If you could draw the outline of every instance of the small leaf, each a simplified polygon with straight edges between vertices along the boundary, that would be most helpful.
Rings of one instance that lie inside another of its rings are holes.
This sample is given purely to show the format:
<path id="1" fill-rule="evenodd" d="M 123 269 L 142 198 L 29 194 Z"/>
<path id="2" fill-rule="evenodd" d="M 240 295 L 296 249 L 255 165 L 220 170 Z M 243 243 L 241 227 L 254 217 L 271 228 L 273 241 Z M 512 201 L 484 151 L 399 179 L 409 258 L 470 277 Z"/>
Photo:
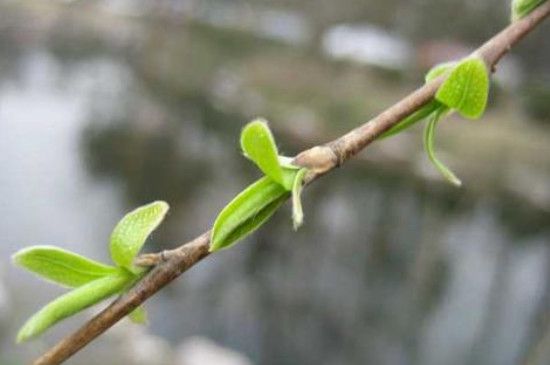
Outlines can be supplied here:
<path id="1" fill-rule="evenodd" d="M 516 21 L 524 17 L 530 13 L 535 9 L 547 0 L 512 0 L 512 21 Z"/>
<path id="2" fill-rule="evenodd" d="M 157 201 L 138 208 L 127 214 L 122 218 L 113 230 L 110 241 L 110 250 L 113 261 L 118 265 L 133 271 L 138 271 L 132 264 L 135 257 L 139 252 L 148 237 L 158 226 L 164 218 L 169 208 L 168 203 L 161 201 Z"/>
<path id="3" fill-rule="evenodd" d="M 142 307 L 144 306 L 139 306 L 131 312 L 128 316 L 128 317 L 133 323 L 138 324 L 145 324 L 148 322 L 148 318 L 147 311 Z"/>
<path id="4" fill-rule="evenodd" d="M 456 186 L 461 186 L 462 184 L 455 174 L 438 159 L 435 154 L 434 142 L 435 132 L 435 128 L 441 117 L 445 114 L 447 110 L 443 107 L 436 111 L 431 118 L 426 126 L 424 133 L 424 148 L 427 153 L 430 160 L 434 165 L 447 180 L 452 184 Z"/>
<path id="5" fill-rule="evenodd" d="M 257 229 L 264 223 L 265 223 L 287 198 L 289 194 L 282 185 L 274 181 L 270 177 L 265 176 L 248 187 L 233 199 L 220 213 L 216 219 L 212 230 L 210 250 L 212 252 L 228 247 L 245 237 Z"/>
<path id="6" fill-rule="evenodd" d="M 396 124 L 388 130 L 380 135 L 377 139 L 384 139 L 395 135 L 410 127 L 420 121 L 426 118 L 441 106 L 441 103 L 436 100 L 432 100 L 427 104 L 422 107 L 418 110 L 402 120 Z"/>
<path id="7" fill-rule="evenodd" d="M 17 336 L 17 342 L 23 342 L 39 335 L 58 322 L 83 310 L 123 290 L 135 277 L 121 268 L 117 273 L 92 281 L 69 292 L 59 297 L 48 304 L 30 318 L 23 326 L 20 330 Z"/>
<path id="8" fill-rule="evenodd" d="M 293 220 L 293 227 L 296 231 L 303 223 L 304 216 L 303 211 L 301 200 L 301 194 L 303 187 L 303 180 L 308 169 L 302 169 L 298 171 L 295 177 L 293 186 L 292 191 L 292 202 L 293 212 L 292 216 Z"/>
<path id="9" fill-rule="evenodd" d="M 452 62 L 447 62 L 438 64 L 431 68 L 428 72 L 425 77 L 425 82 L 427 83 L 443 75 L 452 70 L 456 67 L 457 63 L 456 61 L 450 61 Z"/>
<path id="10" fill-rule="evenodd" d="M 62 285 L 68 287 L 77 287 L 102 277 L 116 272 L 118 268 L 108 266 L 54 246 L 33 246 L 19 251 L 11 257 L 14 263 L 48 280 Z"/>
<path id="11" fill-rule="evenodd" d="M 274 138 L 265 120 L 258 119 L 249 123 L 242 129 L 240 142 L 241 147 L 246 157 L 252 160 L 264 174 L 268 176 L 279 184 L 283 184 L 283 173 L 279 161 L 278 153 Z"/>
<path id="12" fill-rule="evenodd" d="M 453 70 L 449 76 L 443 83 L 436 94 L 436 99 L 450 108 L 455 109 L 464 117 L 472 119 L 477 119 L 484 113 L 487 103 L 489 88 L 489 78 L 487 68 L 483 60 L 478 57 L 471 57 L 462 61 Z"/>

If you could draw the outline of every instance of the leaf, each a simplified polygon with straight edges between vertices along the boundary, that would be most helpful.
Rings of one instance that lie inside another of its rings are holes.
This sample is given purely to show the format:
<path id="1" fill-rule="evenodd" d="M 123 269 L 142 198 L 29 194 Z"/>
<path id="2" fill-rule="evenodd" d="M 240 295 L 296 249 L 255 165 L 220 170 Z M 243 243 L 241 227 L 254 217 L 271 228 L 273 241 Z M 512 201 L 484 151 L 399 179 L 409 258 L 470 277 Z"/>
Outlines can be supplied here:
<path id="1" fill-rule="evenodd" d="M 303 180 L 308 169 L 302 169 L 298 171 L 295 177 L 292 190 L 292 204 L 293 209 L 292 211 L 293 227 L 296 231 L 303 223 L 304 216 L 303 211 L 301 200 L 301 194 L 303 187 Z"/>
<path id="2" fill-rule="evenodd" d="M 425 77 L 425 82 L 428 83 L 454 69 L 458 63 L 456 61 L 452 61 L 450 62 L 446 62 L 438 64 L 431 68 L 428 72 Z"/>
<path id="3" fill-rule="evenodd" d="M 144 306 L 139 306 L 131 312 L 128 316 L 128 317 L 133 323 L 138 324 L 145 324 L 148 322 L 148 318 L 147 311 L 142 307 Z"/>
<path id="4" fill-rule="evenodd" d="M 23 326 L 18 333 L 17 338 L 17 342 L 23 342 L 39 335 L 58 322 L 83 310 L 123 290 L 135 277 L 123 269 L 119 269 L 117 273 L 92 281 L 69 292 L 57 298 L 45 306 L 31 317 Z"/>
<path id="5" fill-rule="evenodd" d="M 161 201 L 154 202 L 140 207 L 125 215 L 119 222 L 113 230 L 110 241 L 110 250 L 113 261 L 118 265 L 133 271 L 137 270 L 132 263 L 135 257 L 139 252 L 148 237 L 158 226 L 164 218 L 169 208 L 168 203 Z"/>
<path id="6" fill-rule="evenodd" d="M 248 187 L 235 197 L 220 213 L 216 219 L 212 230 L 210 250 L 212 252 L 228 247 L 245 237 L 257 229 L 270 218 L 273 213 L 278 209 L 287 198 L 289 194 L 283 186 L 274 181 L 270 177 L 265 176 Z"/>
<path id="7" fill-rule="evenodd" d="M 426 118 L 441 106 L 441 103 L 436 100 L 432 100 L 427 104 L 422 107 L 418 110 L 402 120 L 396 124 L 388 130 L 380 135 L 377 139 L 384 139 L 395 135 L 410 127 L 420 121 Z"/>
<path id="8" fill-rule="evenodd" d="M 113 273 L 117 271 L 117 268 L 105 265 L 82 256 L 53 246 L 33 246 L 19 251 L 12 256 L 13 262 L 17 265 L 30 271 L 49 281 L 60 284 L 67 287 L 78 287 L 94 280 Z"/>
<path id="9" fill-rule="evenodd" d="M 438 159 L 435 154 L 434 142 L 435 132 L 435 128 L 437 124 L 442 116 L 447 110 L 443 107 L 434 113 L 432 117 L 429 121 L 425 128 L 424 133 L 424 148 L 427 153 L 430 160 L 434 165 L 447 180 L 452 184 L 456 186 L 461 186 L 462 184 L 455 174 Z"/>
<path id="10" fill-rule="evenodd" d="M 530 13 L 535 9 L 547 0 L 512 0 L 512 21 L 516 21 L 524 17 Z"/>
<path id="11" fill-rule="evenodd" d="M 282 185 L 284 183 L 283 178 L 283 173 L 279 161 L 278 153 L 274 138 L 265 120 L 258 119 L 249 123 L 242 129 L 240 142 L 241 147 L 246 157 L 252 160 L 259 168 L 266 175 L 276 182 Z"/>
<path id="12" fill-rule="evenodd" d="M 472 119 L 477 119 L 484 113 L 487 103 L 489 87 L 489 78 L 487 68 L 483 60 L 478 57 L 470 57 L 460 62 L 453 70 L 449 76 L 443 83 L 436 94 L 436 99 L 450 108 L 455 109 L 464 117 Z"/>

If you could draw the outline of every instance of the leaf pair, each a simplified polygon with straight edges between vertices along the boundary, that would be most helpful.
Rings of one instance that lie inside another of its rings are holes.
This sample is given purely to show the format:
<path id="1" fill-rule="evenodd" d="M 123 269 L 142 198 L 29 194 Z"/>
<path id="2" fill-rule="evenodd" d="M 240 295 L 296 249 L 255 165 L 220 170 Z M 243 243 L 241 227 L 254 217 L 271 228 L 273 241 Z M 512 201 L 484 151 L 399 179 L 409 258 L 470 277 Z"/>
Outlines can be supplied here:
<path id="1" fill-rule="evenodd" d="M 435 97 L 435 101 L 451 109 L 458 111 L 461 116 L 468 119 L 479 119 L 484 113 L 487 105 L 489 90 L 489 75 L 487 67 L 484 61 L 479 57 L 474 55 L 457 62 L 448 62 L 439 64 L 433 67 L 427 74 L 425 78 L 427 83 L 432 81 L 441 76 L 448 75 L 436 93 Z"/>
<path id="2" fill-rule="evenodd" d="M 13 255 L 13 262 L 18 265 L 36 274 L 46 280 L 70 288 L 74 289 L 52 301 L 31 317 L 20 330 L 17 336 L 17 341 L 22 342 L 39 335 L 58 322 L 91 306 L 113 295 L 127 290 L 142 275 L 143 270 L 134 266 L 132 262 L 142 247 L 150 233 L 160 224 L 168 209 L 168 204 L 158 201 L 139 208 L 129 213 L 117 224 L 111 236 L 110 248 L 112 258 L 117 266 L 106 265 L 54 246 L 35 246 L 24 249 Z M 143 308 L 138 308 L 129 316 L 134 322 L 143 323 L 146 317 Z"/>
<path id="3" fill-rule="evenodd" d="M 524 17 L 530 13 L 539 6 L 543 4 L 547 0 L 512 0 L 512 21 L 516 21 Z"/>
<path id="4" fill-rule="evenodd" d="M 298 228 L 303 223 L 303 214 L 300 195 L 306 170 L 291 164 L 290 159 L 279 155 L 273 136 L 265 120 L 256 120 L 245 126 L 241 134 L 240 142 L 244 155 L 256 164 L 261 171 L 266 175 L 248 187 L 234 198 L 220 213 L 216 219 L 212 230 L 210 250 L 212 252 L 228 247 L 245 237 L 263 225 L 284 202 L 292 192 L 294 228 Z"/>
<path id="5" fill-rule="evenodd" d="M 448 182 L 456 186 L 462 186 L 460 179 L 443 163 L 436 157 L 434 145 L 435 129 L 439 121 L 451 110 L 455 110 L 463 117 L 469 119 L 479 119 L 484 113 L 487 105 L 489 89 L 489 75 L 486 64 L 481 58 L 474 55 L 456 63 L 452 62 L 439 65 L 433 68 L 425 78 L 428 82 L 442 75 L 450 73 L 436 93 L 435 98 L 441 105 L 431 116 L 424 130 L 424 147 L 430 160 Z"/>
<path id="6" fill-rule="evenodd" d="M 425 75 L 425 82 L 428 83 L 444 75 L 449 74 L 437 92 L 435 98 L 415 112 L 408 116 L 388 130 L 379 136 L 380 140 L 397 134 L 408 128 L 438 111 L 443 106 L 457 110 L 463 116 L 471 119 L 475 119 L 482 115 L 485 109 L 487 101 L 489 83 L 486 68 L 483 61 L 476 57 L 472 57 L 466 59 L 461 62 L 447 62 L 436 65 Z"/>
<path id="7" fill-rule="evenodd" d="M 417 111 L 410 115 L 382 134 L 379 138 L 386 138 L 399 133 L 405 129 L 426 118 L 430 118 L 424 130 L 424 147 L 430 160 L 445 178 L 454 185 L 460 186 L 461 182 L 452 171 L 436 158 L 434 146 L 435 128 L 440 120 L 451 110 L 455 110 L 464 117 L 470 119 L 477 119 L 482 116 L 486 108 L 489 89 L 489 79 L 487 67 L 481 58 L 473 56 L 458 62 L 450 62 L 437 65 L 426 74 L 426 82 L 430 82 L 444 75 L 448 75 L 436 93 L 435 98 Z"/>

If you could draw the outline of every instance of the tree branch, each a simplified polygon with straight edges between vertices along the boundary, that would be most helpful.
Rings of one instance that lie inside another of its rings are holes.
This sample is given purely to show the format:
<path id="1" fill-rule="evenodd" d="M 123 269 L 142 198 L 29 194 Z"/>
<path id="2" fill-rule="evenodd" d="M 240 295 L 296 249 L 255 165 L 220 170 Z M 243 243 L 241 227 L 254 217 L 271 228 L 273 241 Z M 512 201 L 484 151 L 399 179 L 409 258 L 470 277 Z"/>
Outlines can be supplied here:
<path id="1" fill-rule="evenodd" d="M 149 272 L 128 292 L 120 297 L 75 332 L 67 336 L 35 361 L 33 365 L 52 365 L 62 363 L 136 308 L 147 299 L 199 261 L 209 255 L 210 230 L 176 249 L 156 254 L 142 255 L 136 262 L 144 266 L 157 265 Z M 439 78 L 421 87 L 371 120 L 337 139 L 324 145 L 314 147 L 299 154 L 295 160 L 296 164 L 310 168 L 310 172 L 305 180 L 307 184 L 342 164 L 354 156 L 375 140 L 378 136 L 409 115 L 413 113 L 431 100 L 444 79 Z M 493 73 L 500 59 L 517 43 L 530 32 L 550 14 L 550 2 L 548 1 L 523 19 L 510 25 L 479 48 L 475 53 L 482 57 Z"/>

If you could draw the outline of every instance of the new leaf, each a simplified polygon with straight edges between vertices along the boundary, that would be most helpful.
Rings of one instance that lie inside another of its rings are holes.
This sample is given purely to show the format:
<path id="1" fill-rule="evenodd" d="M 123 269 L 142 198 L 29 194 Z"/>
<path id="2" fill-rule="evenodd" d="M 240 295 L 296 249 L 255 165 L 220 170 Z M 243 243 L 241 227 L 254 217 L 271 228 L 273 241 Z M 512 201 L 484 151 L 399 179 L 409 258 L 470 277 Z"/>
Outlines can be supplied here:
<path id="1" fill-rule="evenodd" d="M 432 163 L 439 171 L 443 175 L 447 181 L 456 186 L 460 186 L 463 184 L 460 180 L 445 164 L 438 159 L 435 153 L 434 141 L 435 133 L 435 129 L 440 119 L 447 111 L 445 107 L 442 107 L 433 114 L 425 128 L 423 138 L 424 148 L 429 158 Z"/>
<path id="2" fill-rule="evenodd" d="M 227 247 L 250 234 L 262 225 L 268 219 L 287 198 L 289 193 L 283 186 L 274 181 L 270 177 L 266 176 L 251 185 L 234 198 L 220 213 L 216 219 L 212 231 L 211 238 L 210 251 L 213 252 Z"/>
<path id="3" fill-rule="evenodd" d="M 380 135 L 377 139 L 384 139 L 395 135 L 399 133 L 412 126 L 420 121 L 425 119 L 442 106 L 440 102 L 436 100 L 432 100 L 415 112 L 406 117 L 398 123 Z"/>
<path id="4" fill-rule="evenodd" d="M 169 208 L 168 203 L 161 201 L 157 201 L 138 208 L 124 216 L 114 229 L 111 236 L 110 243 L 110 248 L 111 256 L 114 262 L 121 267 L 134 271 L 136 270 L 132 263 L 135 257 L 139 252 L 148 237 L 158 226 L 164 218 Z"/>
<path id="5" fill-rule="evenodd" d="M 92 281 L 69 292 L 59 297 L 48 304 L 30 318 L 23 326 L 20 330 L 17 336 L 17 342 L 23 342 L 39 335 L 58 322 L 83 310 L 123 290 L 135 277 L 124 270 L 117 270 L 117 273 Z"/>
<path id="6" fill-rule="evenodd" d="M 489 88 L 489 79 L 487 67 L 482 59 L 478 57 L 471 57 L 462 61 L 453 69 L 451 73 L 438 90 L 436 94 L 436 99 L 450 108 L 458 111 L 464 118 L 475 119 L 481 117 L 485 110 L 487 104 Z"/>
<path id="7" fill-rule="evenodd" d="M 14 263 L 36 274 L 45 279 L 67 287 L 78 287 L 85 284 L 102 277 L 114 273 L 117 269 L 111 266 L 108 266 L 54 246 L 34 246 L 18 251 L 12 258 Z"/>
<path id="8" fill-rule="evenodd" d="M 245 126 L 241 133 L 241 137 L 240 141 L 241 147 L 246 157 L 252 160 L 259 168 L 266 175 L 279 184 L 284 185 L 285 183 L 283 176 L 283 172 L 279 162 L 278 150 L 273 136 L 267 124 L 267 122 L 261 119 L 258 119 Z"/>

